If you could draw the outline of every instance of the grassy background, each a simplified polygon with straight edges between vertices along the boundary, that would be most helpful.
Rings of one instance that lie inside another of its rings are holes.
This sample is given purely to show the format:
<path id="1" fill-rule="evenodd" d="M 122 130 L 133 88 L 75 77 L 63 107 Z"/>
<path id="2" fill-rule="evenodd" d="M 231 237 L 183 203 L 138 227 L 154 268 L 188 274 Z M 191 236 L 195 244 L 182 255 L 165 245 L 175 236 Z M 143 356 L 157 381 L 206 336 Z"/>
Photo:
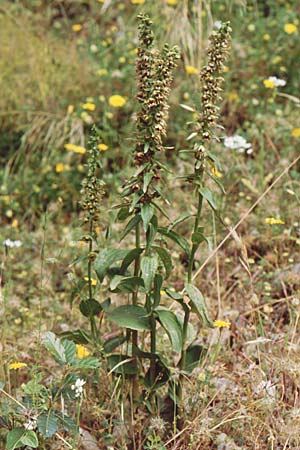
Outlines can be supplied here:
<path id="1" fill-rule="evenodd" d="M 215 193 L 222 216 L 227 226 L 234 226 L 257 199 L 299 154 L 300 130 L 299 110 L 300 68 L 299 24 L 300 8 L 297 1 L 180 1 L 170 6 L 167 1 L 145 1 L 144 6 L 128 1 L 26 1 L 4 2 L 0 7 L 0 39 L 1 45 L 0 78 L 1 89 L 0 104 L 0 177 L 1 239 L 22 240 L 22 247 L 9 249 L 3 245 L 0 347 L 0 379 L 11 380 L 7 365 L 14 360 L 27 361 L 29 369 L 20 375 L 20 384 L 27 381 L 39 371 L 47 381 L 49 363 L 40 347 L 39 332 L 51 329 L 58 333 L 85 324 L 76 303 L 70 308 L 70 292 L 85 274 L 79 266 L 70 267 L 70 263 L 83 251 L 80 236 L 78 200 L 86 156 L 66 151 L 64 144 L 69 143 L 85 146 L 91 123 L 97 124 L 108 150 L 100 153 L 103 178 L 107 184 L 109 194 L 104 200 L 100 229 L 105 233 L 108 224 L 114 220 L 113 204 L 118 203 L 121 183 L 132 173 L 131 153 L 133 148 L 135 99 L 134 61 L 137 42 L 136 14 L 143 9 L 151 14 L 159 44 L 168 41 L 181 47 L 182 57 L 176 73 L 171 103 L 167 144 L 175 148 L 166 152 L 166 161 L 176 175 L 186 173 L 191 162 L 177 152 L 184 147 L 190 113 L 180 108 L 179 103 L 194 105 L 198 98 L 198 77 L 187 74 L 186 66 L 201 67 L 209 33 L 215 20 L 230 20 L 233 31 L 231 56 L 225 74 L 220 137 L 239 134 L 252 144 L 253 153 L 249 155 L 225 148 L 222 140 L 213 148 L 222 164 L 221 172 L 227 195 Z M 211 357 L 195 370 L 186 386 L 186 407 L 190 424 L 180 436 L 171 435 L 167 411 L 163 418 L 165 423 L 146 420 L 142 412 L 135 425 L 138 440 L 142 449 L 153 430 L 169 448 L 242 449 L 278 449 L 299 447 L 298 423 L 300 414 L 299 393 L 300 212 L 299 203 L 300 165 L 298 161 L 257 205 L 237 230 L 238 235 L 227 240 L 215 257 L 208 262 L 196 280 L 207 299 L 212 316 L 220 315 L 232 323 L 231 329 L 222 331 L 219 342 L 215 332 L 204 330 L 193 317 L 195 334 L 210 350 Z M 96 393 L 89 386 L 84 403 L 82 426 L 97 439 L 99 448 L 129 448 L 130 416 L 123 420 L 123 411 L 129 410 L 123 390 L 113 389 L 113 379 L 102 373 L 102 389 Z M 170 219 L 175 218 L 179 212 L 194 211 L 194 206 L 185 204 L 191 189 L 170 174 Z M 214 221 L 207 209 L 204 220 L 213 247 L 225 237 L 229 231 Z M 172 285 L 180 290 L 186 266 L 179 251 L 174 250 L 173 257 L 177 265 L 172 275 Z M 265 88 L 264 82 L 270 75 L 286 80 L 286 86 L 277 90 Z M 109 104 L 109 96 L 119 94 L 127 100 L 124 108 L 116 109 Z M 212 250 L 203 246 L 197 260 L 197 268 L 206 260 Z M 270 217 L 282 219 L 283 224 L 271 225 L 264 221 Z M 86 111 L 83 106 L 87 101 L 96 104 L 95 111 Z M 117 241 L 119 234 L 118 226 L 113 226 L 111 239 Z M 112 333 L 111 323 L 105 323 L 105 333 Z M 74 24 L 82 25 L 80 32 L 72 29 Z M 6 427 L 0 422 L 3 440 Z M 161 345 L 168 345 L 162 332 Z M 296 28 L 288 33 L 287 23 Z M 58 448 L 54 439 L 49 448 Z"/>

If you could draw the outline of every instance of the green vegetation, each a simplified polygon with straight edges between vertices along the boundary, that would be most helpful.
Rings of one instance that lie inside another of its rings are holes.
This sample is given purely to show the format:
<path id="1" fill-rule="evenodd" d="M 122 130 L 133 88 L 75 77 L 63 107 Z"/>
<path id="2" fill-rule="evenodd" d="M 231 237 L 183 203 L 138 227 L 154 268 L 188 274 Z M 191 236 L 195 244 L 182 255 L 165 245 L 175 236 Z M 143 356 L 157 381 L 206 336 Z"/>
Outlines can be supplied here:
<path id="1" fill-rule="evenodd" d="M 0 190 L 2 263 L 0 273 L 0 449 L 153 449 L 283 449 L 299 447 L 299 403 L 300 205 L 299 24 L 300 8 L 296 1 L 281 1 L 135 0 L 54 0 L 22 0 L 0 4 L 1 82 Z"/>

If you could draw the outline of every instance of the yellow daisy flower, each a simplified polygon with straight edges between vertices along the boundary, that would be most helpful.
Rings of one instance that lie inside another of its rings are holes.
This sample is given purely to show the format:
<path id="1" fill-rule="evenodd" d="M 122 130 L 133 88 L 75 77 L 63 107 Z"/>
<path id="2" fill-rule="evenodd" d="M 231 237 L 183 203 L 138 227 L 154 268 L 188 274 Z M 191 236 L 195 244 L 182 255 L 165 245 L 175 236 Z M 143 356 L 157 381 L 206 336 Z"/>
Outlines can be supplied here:
<path id="1" fill-rule="evenodd" d="M 232 325 L 230 324 L 232 323 L 221 320 L 215 320 L 213 323 L 214 327 L 219 328 L 228 328 Z"/>
<path id="2" fill-rule="evenodd" d="M 299 138 L 300 136 L 300 128 L 294 128 L 292 131 L 291 135 L 295 138 Z"/>
<path id="3" fill-rule="evenodd" d="M 266 88 L 270 88 L 271 89 L 275 88 L 275 84 L 274 81 L 268 79 L 264 79 L 266 80 L 263 80 L 264 85 Z"/>
<path id="4" fill-rule="evenodd" d="M 198 69 L 190 65 L 186 65 L 185 68 L 186 73 L 189 75 L 193 75 L 198 74 Z"/>
<path id="5" fill-rule="evenodd" d="M 101 151 L 106 151 L 110 148 L 106 145 L 107 144 L 102 143 L 98 144 L 98 149 Z"/>
<path id="6" fill-rule="evenodd" d="M 108 101 L 110 105 L 111 106 L 115 108 L 119 108 L 124 106 L 126 103 L 126 99 L 120 95 L 118 95 L 116 94 L 109 97 Z"/>
<path id="7" fill-rule="evenodd" d="M 23 367 L 25 367 L 28 365 L 25 363 L 19 362 L 16 362 L 9 364 L 9 369 L 12 370 L 17 370 Z"/>
<path id="8" fill-rule="evenodd" d="M 78 358 L 81 359 L 86 357 L 90 355 L 90 353 L 86 347 L 82 345 L 78 344 L 76 344 L 76 353 Z"/>
<path id="9" fill-rule="evenodd" d="M 272 225 L 277 224 L 279 224 L 282 225 L 286 223 L 280 219 L 277 219 L 272 217 L 270 218 L 265 218 L 265 223 Z"/>
<path id="10" fill-rule="evenodd" d="M 73 151 L 75 153 L 82 154 L 86 153 L 86 149 L 83 147 L 79 146 L 69 143 L 67 144 L 65 144 L 64 147 L 66 150 Z"/>
<path id="11" fill-rule="evenodd" d="M 82 105 L 83 109 L 91 111 L 94 111 L 96 109 L 96 105 L 94 103 L 88 102 L 89 103 L 85 103 Z"/>
<path id="12" fill-rule="evenodd" d="M 286 23 L 284 26 L 284 31 L 288 34 L 292 34 L 297 32 L 297 28 L 295 24 L 291 23 Z"/>
<path id="13" fill-rule="evenodd" d="M 74 24 L 72 27 L 72 29 L 74 32 L 78 32 L 82 30 L 83 26 L 80 24 Z"/>
<path id="14" fill-rule="evenodd" d="M 65 167 L 63 163 L 57 163 L 56 166 L 56 171 L 57 173 L 61 173 L 64 169 Z"/>

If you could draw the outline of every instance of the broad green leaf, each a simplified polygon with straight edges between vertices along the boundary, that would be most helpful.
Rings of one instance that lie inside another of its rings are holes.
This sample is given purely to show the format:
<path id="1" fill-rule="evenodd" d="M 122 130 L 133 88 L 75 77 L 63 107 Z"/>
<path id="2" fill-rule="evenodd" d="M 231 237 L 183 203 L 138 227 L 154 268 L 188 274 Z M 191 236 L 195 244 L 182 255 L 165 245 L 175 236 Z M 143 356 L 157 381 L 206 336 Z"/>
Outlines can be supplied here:
<path id="1" fill-rule="evenodd" d="M 147 237 L 148 245 L 151 246 L 153 242 L 157 232 L 158 226 L 158 220 L 156 215 L 153 215 L 147 231 Z"/>
<path id="2" fill-rule="evenodd" d="M 6 450 L 13 450 L 17 448 L 19 448 L 23 446 L 23 444 L 21 440 L 22 437 L 26 431 L 24 427 L 17 427 L 19 428 L 15 428 L 7 433 L 6 440 Z"/>
<path id="3" fill-rule="evenodd" d="M 172 290 L 168 288 L 166 288 L 165 291 L 166 292 L 168 296 L 177 301 L 179 300 L 183 300 L 183 295 L 180 293 Z"/>
<path id="4" fill-rule="evenodd" d="M 103 282 L 103 280 L 108 270 L 116 261 L 123 260 L 128 253 L 128 250 L 112 249 L 105 249 L 101 251 L 100 251 L 95 260 L 94 264 L 95 270 L 97 274 L 100 281 Z"/>
<path id="5" fill-rule="evenodd" d="M 178 353 L 182 350 L 182 331 L 180 323 L 177 318 L 175 314 L 171 311 L 161 308 L 155 309 L 159 321 L 167 333 L 172 344 L 174 350 Z"/>
<path id="6" fill-rule="evenodd" d="M 39 444 L 38 439 L 36 433 L 32 430 L 27 430 L 23 435 L 21 438 L 21 440 L 22 444 L 33 448 L 37 448 Z"/>
<path id="7" fill-rule="evenodd" d="M 117 290 L 117 292 L 133 293 L 137 288 L 139 286 L 144 286 L 144 283 L 141 277 L 127 277 L 116 275 L 111 281 L 110 285 L 110 289 L 113 291 Z"/>
<path id="8" fill-rule="evenodd" d="M 87 344 L 89 343 L 91 339 L 89 335 L 84 331 L 80 329 L 77 329 L 77 330 L 62 332 L 64 333 L 60 333 L 60 337 L 63 338 L 69 339 L 78 344 Z"/>
<path id="9" fill-rule="evenodd" d="M 171 257 L 169 253 L 165 248 L 156 246 L 153 246 L 154 249 L 157 253 L 164 266 L 166 273 L 166 279 L 169 277 L 172 271 L 173 266 Z"/>
<path id="10" fill-rule="evenodd" d="M 136 259 L 143 251 L 144 250 L 140 248 L 136 248 L 131 250 L 130 250 L 125 257 L 122 263 L 120 270 L 121 274 L 123 275 L 131 263 L 136 260 Z"/>
<path id="11" fill-rule="evenodd" d="M 47 332 L 43 334 L 42 340 L 43 344 L 47 349 L 55 358 L 57 361 L 64 364 L 67 360 L 66 359 L 65 350 L 63 345 L 59 338 L 56 337 L 54 333 L 50 332 Z"/>
<path id="12" fill-rule="evenodd" d="M 122 206 L 118 212 L 117 216 L 117 220 L 122 221 L 126 219 L 130 216 L 129 207 L 127 206 Z"/>
<path id="13" fill-rule="evenodd" d="M 56 417 L 58 418 L 59 422 L 59 428 L 71 433 L 74 435 L 78 434 L 79 430 L 78 431 L 78 426 L 75 422 L 73 418 L 69 417 L 64 414 L 63 416 L 61 413 L 62 412 L 56 412 Z"/>
<path id="14" fill-rule="evenodd" d="M 184 237 L 172 230 L 168 230 L 168 229 L 163 227 L 159 227 L 158 230 L 158 232 L 164 236 L 165 236 L 177 243 L 185 252 L 188 256 L 190 253 L 190 247 L 188 242 Z"/>
<path id="15" fill-rule="evenodd" d="M 76 345 L 70 340 L 65 339 L 61 341 L 63 346 L 65 350 L 65 354 L 66 360 L 68 363 L 72 363 L 76 356 Z"/>
<path id="16" fill-rule="evenodd" d="M 141 259 L 141 267 L 142 277 L 144 281 L 146 292 L 149 292 L 151 289 L 152 283 L 155 275 L 158 268 L 158 260 L 157 255 L 153 255 L 149 256 L 143 256 Z"/>
<path id="17" fill-rule="evenodd" d="M 145 232 L 147 231 L 149 224 L 153 216 L 154 212 L 154 207 L 150 204 L 146 204 L 141 207 L 141 215 L 143 223 L 143 227 Z"/>
<path id="18" fill-rule="evenodd" d="M 186 284 L 185 286 L 185 290 L 187 294 L 191 301 L 192 310 L 197 314 L 199 318 L 201 318 L 205 326 L 207 326 L 213 328 L 213 324 L 209 316 L 209 315 L 205 300 L 202 294 L 198 288 L 190 284 Z"/>
<path id="19" fill-rule="evenodd" d="M 114 337 L 111 338 L 106 341 L 105 342 L 103 346 L 105 354 L 106 353 L 111 353 L 116 348 L 124 343 L 127 339 L 125 335 L 121 334 L 121 335 Z"/>
<path id="20" fill-rule="evenodd" d="M 38 417 L 37 422 L 37 426 L 38 430 L 44 437 L 49 438 L 53 436 L 58 430 L 58 419 L 55 415 L 55 414 L 52 410 L 48 410 L 50 411 L 43 413 Z"/>
<path id="21" fill-rule="evenodd" d="M 132 362 L 132 357 L 128 356 L 130 355 L 113 354 L 107 358 L 109 368 L 115 373 L 127 375 L 130 375 L 135 374 L 139 372 L 139 368 Z"/>
<path id="22" fill-rule="evenodd" d="M 198 191 L 200 192 L 203 197 L 207 200 L 213 210 L 217 210 L 217 207 L 215 202 L 211 190 L 206 187 L 199 187 Z"/>
<path id="23" fill-rule="evenodd" d="M 186 352 L 186 356 L 185 365 L 183 368 L 186 372 L 191 372 L 194 368 L 198 367 L 201 362 L 205 357 L 207 353 L 207 349 L 205 348 L 201 345 L 193 345 L 189 347 L 188 347 Z M 179 366 L 181 365 L 181 361 L 179 361 Z"/>
<path id="24" fill-rule="evenodd" d="M 79 308 L 82 314 L 86 317 L 92 317 L 100 313 L 102 310 L 101 304 L 96 300 L 94 299 L 89 299 L 85 300 L 82 300 L 80 303 Z"/>
<path id="25" fill-rule="evenodd" d="M 76 368 L 89 370 L 93 370 L 97 368 L 101 365 L 99 360 L 97 358 L 93 357 L 86 357 L 84 358 L 73 360 L 72 367 Z"/>
<path id="26" fill-rule="evenodd" d="M 147 311 L 143 308 L 139 306 L 131 305 L 124 305 L 119 307 L 118 307 L 108 314 L 108 318 L 116 322 L 119 326 L 135 330 L 151 330 L 150 322 Z"/>

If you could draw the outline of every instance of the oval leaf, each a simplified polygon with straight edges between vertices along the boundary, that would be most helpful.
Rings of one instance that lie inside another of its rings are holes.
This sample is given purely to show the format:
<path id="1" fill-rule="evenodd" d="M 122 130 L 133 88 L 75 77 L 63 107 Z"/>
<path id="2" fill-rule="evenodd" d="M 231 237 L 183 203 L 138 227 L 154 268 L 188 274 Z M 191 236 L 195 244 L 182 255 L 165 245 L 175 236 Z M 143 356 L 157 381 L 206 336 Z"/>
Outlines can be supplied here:
<path id="1" fill-rule="evenodd" d="M 155 310 L 157 314 L 160 323 L 167 333 L 172 344 L 174 350 L 178 353 L 182 350 L 182 331 L 181 326 L 175 314 L 171 311 L 159 308 Z"/>
<path id="2" fill-rule="evenodd" d="M 131 305 L 125 305 L 118 307 L 110 313 L 109 312 L 108 317 L 119 325 L 119 326 L 135 330 L 150 330 L 151 328 L 149 318 L 147 315 L 147 311 L 143 308 L 139 306 Z"/>
<path id="3" fill-rule="evenodd" d="M 150 256 L 143 256 L 141 259 L 141 266 L 142 278 L 143 278 L 146 291 L 149 292 L 151 288 L 152 282 L 153 280 L 158 267 L 158 260 L 157 255 L 154 255 Z"/>
<path id="4" fill-rule="evenodd" d="M 186 284 L 185 289 L 186 292 L 191 301 L 192 310 L 197 314 L 199 318 L 201 318 L 205 326 L 207 326 L 213 328 L 213 324 L 209 316 L 209 315 L 205 300 L 202 294 L 198 288 L 190 284 Z"/>

